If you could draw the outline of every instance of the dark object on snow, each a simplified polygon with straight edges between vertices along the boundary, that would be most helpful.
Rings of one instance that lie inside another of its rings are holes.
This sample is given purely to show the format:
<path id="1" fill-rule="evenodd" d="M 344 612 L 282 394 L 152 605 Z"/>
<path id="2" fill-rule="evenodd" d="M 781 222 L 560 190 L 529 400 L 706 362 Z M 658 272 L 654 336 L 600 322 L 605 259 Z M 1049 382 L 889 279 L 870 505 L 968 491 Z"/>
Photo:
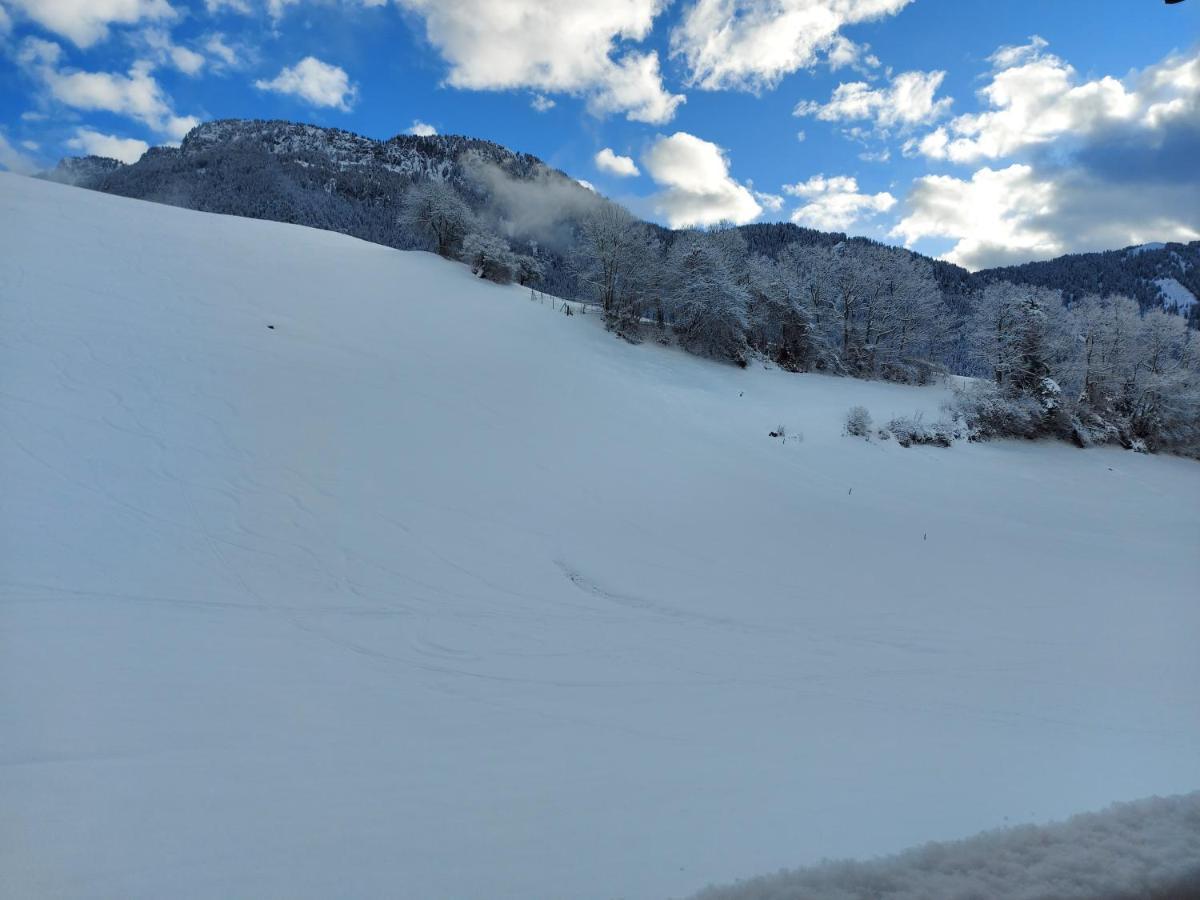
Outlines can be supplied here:
<path id="1" fill-rule="evenodd" d="M 267 327 L 268 329 L 273 330 L 275 329 L 275 326 L 272 324 L 268 324 Z"/>

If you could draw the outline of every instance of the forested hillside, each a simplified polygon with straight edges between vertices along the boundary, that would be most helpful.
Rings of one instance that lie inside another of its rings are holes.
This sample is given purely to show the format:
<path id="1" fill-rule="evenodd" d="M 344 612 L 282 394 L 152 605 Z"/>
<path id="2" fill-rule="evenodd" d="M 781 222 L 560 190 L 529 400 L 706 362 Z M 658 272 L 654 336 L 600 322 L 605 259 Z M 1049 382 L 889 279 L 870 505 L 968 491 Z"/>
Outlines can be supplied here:
<path id="1" fill-rule="evenodd" d="M 647 223 L 534 157 L 482 140 L 451 136 L 400 136 L 380 142 L 339 130 L 284 122 L 229 120 L 198 125 L 177 148 L 156 148 L 132 166 L 93 158 L 65 162 L 50 177 L 103 191 L 195 209 L 314 226 L 402 249 L 427 249 L 467 263 L 478 276 L 503 283 L 512 281 L 600 308 L 610 329 L 633 343 L 649 339 L 743 366 L 757 357 L 786 369 L 922 384 L 948 373 L 975 377 L 941 426 L 901 428 L 913 441 L 946 442 L 947 435 L 1057 437 L 1083 445 L 1112 442 L 1139 449 L 1200 453 L 1200 348 L 1181 311 L 1194 316 L 1200 244 L 1141 247 L 976 273 L 870 240 L 778 223 L 677 232 Z"/>

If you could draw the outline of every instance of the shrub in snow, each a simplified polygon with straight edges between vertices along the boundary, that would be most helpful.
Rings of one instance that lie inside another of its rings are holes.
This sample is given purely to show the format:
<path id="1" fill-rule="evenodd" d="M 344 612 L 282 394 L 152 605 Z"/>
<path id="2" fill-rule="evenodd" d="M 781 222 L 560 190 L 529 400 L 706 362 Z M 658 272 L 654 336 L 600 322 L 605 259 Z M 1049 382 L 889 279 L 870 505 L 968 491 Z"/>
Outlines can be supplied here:
<path id="1" fill-rule="evenodd" d="M 996 385 L 980 382 L 955 392 L 953 407 L 966 423 L 970 440 L 977 441 L 1006 437 L 1035 438 L 1041 433 L 1044 409 L 1030 396 L 1011 396 L 1001 391 Z"/>
<path id="2" fill-rule="evenodd" d="M 860 437 L 869 438 L 872 421 L 869 411 L 864 406 L 854 406 L 846 413 L 845 428 L 847 434 Z"/>
<path id="3" fill-rule="evenodd" d="M 505 240 L 497 236 L 489 234 L 471 233 L 464 238 L 461 256 L 477 276 L 502 284 L 506 284 L 511 282 L 518 269 L 518 260 Z"/>
<path id="4" fill-rule="evenodd" d="M 888 429 L 902 447 L 909 447 L 914 444 L 950 447 L 956 434 L 953 423 L 942 421 L 926 424 L 921 413 L 912 416 L 898 417 L 891 420 L 888 424 Z"/>

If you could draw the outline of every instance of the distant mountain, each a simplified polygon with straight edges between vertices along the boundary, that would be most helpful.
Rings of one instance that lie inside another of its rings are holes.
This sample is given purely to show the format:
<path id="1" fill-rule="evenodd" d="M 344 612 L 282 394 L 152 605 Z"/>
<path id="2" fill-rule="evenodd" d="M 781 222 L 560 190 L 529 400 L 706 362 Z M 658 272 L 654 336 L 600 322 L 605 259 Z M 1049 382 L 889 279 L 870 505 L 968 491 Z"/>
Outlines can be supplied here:
<path id="1" fill-rule="evenodd" d="M 973 274 L 976 280 L 1004 280 L 1038 285 L 1062 290 L 1065 298 L 1070 301 L 1089 294 L 1129 296 L 1137 300 L 1143 309 L 1159 305 L 1187 316 L 1194 327 L 1200 326 L 1200 240 L 1187 243 L 1151 243 L 1118 250 L 1067 255 L 1051 260 L 987 270 Z"/>
<path id="2" fill-rule="evenodd" d="M 342 130 L 282 121 L 220 120 L 197 125 L 176 148 L 154 147 L 132 165 L 97 157 L 66 158 L 44 177 L 108 193 L 204 211 L 312 226 L 405 250 L 423 245 L 398 223 L 399 204 L 413 182 L 433 178 L 451 182 L 477 211 L 490 204 L 498 183 L 548 186 L 589 203 L 593 193 L 533 156 L 484 140 L 452 135 L 420 136 L 400 135 L 381 142 Z M 559 286 L 565 276 L 561 255 L 547 253 L 548 289 Z"/>
<path id="3" fill-rule="evenodd" d="M 451 182 L 475 210 L 530 245 L 536 243 L 547 270 L 545 289 L 553 293 L 572 296 L 574 287 L 566 265 L 572 218 L 594 202 L 595 195 L 569 176 L 534 157 L 485 140 L 455 135 L 399 136 L 380 141 L 341 130 L 283 121 L 219 120 L 196 126 L 177 148 L 157 147 L 130 166 L 102 157 L 68 157 L 44 177 L 105 192 L 194 209 L 319 227 L 405 250 L 423 245 L 398 223 L 400 201 L 415 181 L 433 178 Z M 1160 305 L 1188 316 L 1193 325 L 1200 328 L 1200 241 L 1187 244 L 1151 244 L 1099 253 L 1071 254 L 1052 260 L 971 273 L 949 262 L 927 260 L 952 308 L 969 306 L 971 295 L 991 280 L 1006 280 L 1060 289 L 1068 301 L 1090 293 L 1129 295 L 1144 308 Z M 789 223 L 759 223 L 739 228 L 752 250 L 772 256 L 791 243 L 830 245 L 867 239 L 803 228 Z M 677 232 L 655 228 L 666 245 Z"/>

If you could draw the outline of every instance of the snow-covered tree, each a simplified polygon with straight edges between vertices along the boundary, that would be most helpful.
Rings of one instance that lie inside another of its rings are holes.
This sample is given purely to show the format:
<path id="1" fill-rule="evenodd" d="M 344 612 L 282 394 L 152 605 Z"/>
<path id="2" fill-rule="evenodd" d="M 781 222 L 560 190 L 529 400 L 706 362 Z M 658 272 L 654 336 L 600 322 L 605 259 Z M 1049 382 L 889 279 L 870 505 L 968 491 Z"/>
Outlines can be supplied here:
<path id="1" fill-rule="evenodd" d="M 622 330 L 635 326 L 640 320 L 646 306 L 657 302 L 660 288 L 660 249 L 657 241 L 646 226 L 616 204 L 606 203 L 593 208 L 579 223 L 576 245 L 571 258 L 572 268 L 579 282 L 602 309 L 610 326 Z"/>
<path id="2" fill-rule="evenodd" d="M 689 231 L 679 237 L 671 249 L 668 264 L 668 304 L 673 324 L 684 346 L 695 352 L 745 365 L 748 353 L 747 332 L 749 323 L 747 315 L 748 297 L 746 290 L 735 282 L 726 268 L 726 259 L 721 247 L 704 234 Z"/>
<path id="3" fill-rule="evenodd" d="M 405 197 L 400 214 L 401 222 L 414 232 L 428 238 L 438 254 L 444 257 L 453 257 L 458 251 L 464 238 L 472 228 L 475 217 L 471 210 L 453 187 L 444 181 L 434 179 L 421 182 L 411 188 Z"/>
<path id="4" fill-rule="evenodd" d="M 462 248 L 461 257 L 479 277 L 503 284 L 511 282 L 520 269 L 520 262 L 505 240 L 497 235 L 472 232 L 464 238 Z"/>

